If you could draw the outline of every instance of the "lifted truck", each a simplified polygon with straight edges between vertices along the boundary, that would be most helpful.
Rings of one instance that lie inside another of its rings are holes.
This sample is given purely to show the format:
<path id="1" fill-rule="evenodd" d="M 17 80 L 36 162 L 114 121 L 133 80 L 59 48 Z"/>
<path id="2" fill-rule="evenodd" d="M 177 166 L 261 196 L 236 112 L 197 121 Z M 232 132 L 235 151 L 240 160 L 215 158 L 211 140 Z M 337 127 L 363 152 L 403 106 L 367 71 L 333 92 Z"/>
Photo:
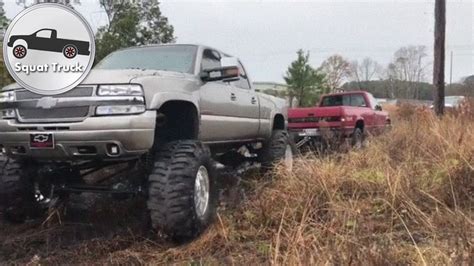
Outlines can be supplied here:
<path id="1" fill-rule="evenodd" d="M 311 150 L 318 150 L 326 148 L 328 144 L 338 144 L 342 141 L 349 139 L 355 148 L 360 148 L 363 144 L 366 134 L 378 134 L 384 131 L 391 123 L 388 113 L 383 111 L 381 107 L 370 93 L 363 91 L 352 91 L 350 92 L 338 93 L 323 95 L 317 107 L 301 108 L 294 108 L 288 110 L 289 122 L 288 127 L 291 135 L 295 142 L 297 148 L 307 147 Z"/>
<path id="2" fill-rule="evenodd" d="M 21 222 L 61 199 L 66 199 L 71 192 L 104 192 L 118 194 L 138 194 L 146 197 L 152 225 L 176 241 L 191 240 L 205 230 L 215 216 L 217 205 L 219 176 L 216 171 L 224 166 L 237 167 L 238 162 L 256 160 L 265 170 L 283 159 L 287 168 L 292 166 L 292 151 L 286 129 L 287 113 L 286 101 L 255 92 L 245 69 L 239 60 L 210 47 L 195 45 L 158 45 L 132 48 L 116 51 L 100 62 L 81 85 L 70 91 L 56 96 L 44 96 L 32 93 L 15 84 L 5 87 L 0 95 L 0 195 L 6 217 L 13 221 Z M 110 166 L 121 170 L 112 176 L 97 175 L 97 171 Z"/>

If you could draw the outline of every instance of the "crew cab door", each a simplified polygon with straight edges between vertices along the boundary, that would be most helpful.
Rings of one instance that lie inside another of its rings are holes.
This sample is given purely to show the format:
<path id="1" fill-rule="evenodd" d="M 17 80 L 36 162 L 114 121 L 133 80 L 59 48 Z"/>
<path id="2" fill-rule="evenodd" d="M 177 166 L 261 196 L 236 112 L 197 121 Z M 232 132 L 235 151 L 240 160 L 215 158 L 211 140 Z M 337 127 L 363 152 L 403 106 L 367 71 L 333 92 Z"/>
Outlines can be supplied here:
<path id="1" fill-rule="evenodd" d="M 225 141 L 231 139 L 233 135 L 232 123 L 233 110 L 229 107 L 233 104 L 232 91 L 230 84 L 219 81 L 205 82 L 200 89 L 200 109 L 201 117 L 200 138 L 204 141 Z M 221 56 L 219 52 L 209 49 L 205 49 L 202 53 L 201 66 L 201 70 L 221 67 Z"/>
<path id="2" fill-rule="evenodd" d="M 237 81 L 231 82 L 231 93 L 233 101 L 231 106 L 233 115 L 239 122 L 239 130 L 240 138 L 251 139 L 255 138 L 258 136 L 260 121 L 259 100 L 254 90 L 252 90 L 246 71 L 240 61 L 236 64 L 238 64 L 240 75 L 240 79 Z"/>

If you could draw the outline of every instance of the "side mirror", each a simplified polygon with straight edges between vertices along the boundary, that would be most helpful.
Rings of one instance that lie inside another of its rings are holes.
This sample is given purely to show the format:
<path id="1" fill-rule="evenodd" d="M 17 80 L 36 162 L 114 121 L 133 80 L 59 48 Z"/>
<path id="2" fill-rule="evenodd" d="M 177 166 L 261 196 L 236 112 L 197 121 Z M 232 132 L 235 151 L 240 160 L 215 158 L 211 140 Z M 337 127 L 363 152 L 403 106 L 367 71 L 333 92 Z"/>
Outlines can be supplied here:
<path id="1" fill-rule="evenodd" d="M 378 111 L 382 111 L 382 106 L 378 104 L 375 106 L 375 110 Z"/>
<path id="2" fill-rule="evenodd" d="M 215 81 L 224 81 L 228 82 L 235 81 L 240 79 L 240 72 L 238 67 L 236 66 L 227 66 L 223 67 L 220 67 L 211 69 L 207 69 L 203 70 L 200 76 L 202 80 L 206 82 Z"/>

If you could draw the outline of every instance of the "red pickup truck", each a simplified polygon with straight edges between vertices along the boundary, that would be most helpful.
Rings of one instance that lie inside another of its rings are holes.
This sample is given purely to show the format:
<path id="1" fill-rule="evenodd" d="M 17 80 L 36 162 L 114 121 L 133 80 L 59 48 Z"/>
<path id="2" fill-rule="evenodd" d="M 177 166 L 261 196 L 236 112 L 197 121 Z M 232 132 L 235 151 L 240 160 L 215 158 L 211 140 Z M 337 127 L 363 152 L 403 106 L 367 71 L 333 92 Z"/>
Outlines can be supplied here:
<path id="1" fill-rule="evenodd" d="M 383 111 L 381 107 L 370 93 L 363 91 L 346 92 L 323 95 L 317 107 L 301 108 L 288 109 L 288 128 L 298 148 L 308 144 L 310 148 L 322 148 L 324 144 L 333 143 L 337 143 L 344 140 L 349 139 L 356 148 L 360 148 L 367 133 L 374 134 L 378 134 L 384 131 L 391 123 L 388 113 Z"/>

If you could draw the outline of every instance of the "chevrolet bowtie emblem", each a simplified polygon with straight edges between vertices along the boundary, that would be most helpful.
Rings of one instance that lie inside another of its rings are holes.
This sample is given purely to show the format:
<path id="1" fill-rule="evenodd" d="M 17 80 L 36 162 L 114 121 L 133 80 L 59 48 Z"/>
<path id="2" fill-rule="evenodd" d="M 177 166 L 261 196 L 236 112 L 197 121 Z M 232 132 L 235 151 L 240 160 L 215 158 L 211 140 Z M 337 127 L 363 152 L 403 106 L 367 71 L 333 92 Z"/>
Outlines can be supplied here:
<path id="1" fill-rule="evenodd" d="M 56 106 L 57 105 L 58 99 L 51 97 L 43 97 L 38 100 L 36 106 L 38 108 L 46 109 L 50 109 Z"/>
<path id="2" fill-rule="evenodd" d="M 41 135 L 36 135 L 33 140 L 34 142 L 43 143 L 49 140 L 49 136 L 47 135 L 43 135 L 39 134 Z"/>

